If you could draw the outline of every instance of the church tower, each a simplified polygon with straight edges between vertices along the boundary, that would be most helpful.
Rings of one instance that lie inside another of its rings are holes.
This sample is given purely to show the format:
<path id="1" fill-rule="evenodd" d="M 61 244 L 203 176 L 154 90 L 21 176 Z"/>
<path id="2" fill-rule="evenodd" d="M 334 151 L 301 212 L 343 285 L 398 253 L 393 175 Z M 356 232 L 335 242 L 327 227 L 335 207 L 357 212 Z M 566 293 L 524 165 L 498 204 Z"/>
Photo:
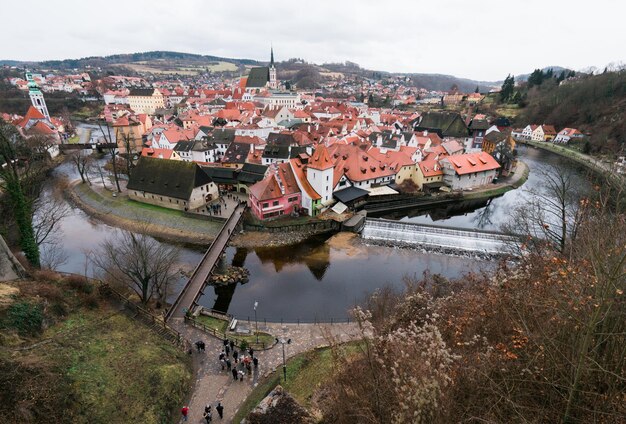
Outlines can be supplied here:
<path id="1" fill-rule="evenodd" d="M 48 120 L 50 120 L 50 116 L 47 108 L 43 94 L 34 80 L 31 73 L 26 73 L 26 78 L 29 91 L 29 95 L 32 103 L 35 108 Z"/>
<path id="2" fill-rule="evenodd" d="M 274 90 L 278 89 L 278 84 L 276 74 L 276 70 L 275 66 L 274 59 L 273 47 L 271 47 L 271 57 L 269 71 L 269 88 Z"/>

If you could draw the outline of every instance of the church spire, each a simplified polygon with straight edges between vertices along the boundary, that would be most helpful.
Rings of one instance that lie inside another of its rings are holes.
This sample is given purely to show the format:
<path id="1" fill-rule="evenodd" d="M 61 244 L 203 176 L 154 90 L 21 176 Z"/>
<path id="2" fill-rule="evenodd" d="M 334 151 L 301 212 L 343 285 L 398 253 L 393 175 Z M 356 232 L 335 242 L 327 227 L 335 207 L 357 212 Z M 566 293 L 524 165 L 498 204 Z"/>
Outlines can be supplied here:
<path id="1" fill-rule="evenodd" d="M 271 46 L 271 55 L 270 66 L 273 67 L 274 67 L 274 59 L 273 46 Z"/>

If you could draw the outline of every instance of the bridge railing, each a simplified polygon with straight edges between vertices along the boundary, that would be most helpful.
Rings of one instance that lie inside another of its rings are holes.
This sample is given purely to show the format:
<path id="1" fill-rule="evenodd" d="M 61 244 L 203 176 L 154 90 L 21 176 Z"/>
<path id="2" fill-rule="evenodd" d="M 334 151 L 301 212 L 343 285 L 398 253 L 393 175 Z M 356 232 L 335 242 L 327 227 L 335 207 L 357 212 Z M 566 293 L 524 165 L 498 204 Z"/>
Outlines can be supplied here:
<path id="1" fill-rule="evenodd" d="M 246 205 L 238 204 L 233 211 L 211 243 L 209 247 L 195 268 L 191 276 L 165 315 L 165 321 L 169 320 L 178 307 L 181 300 L 189 290 L 190 282 L 195 278 L 214 246 L 219 240 L 222 235 L 232 222 L 237 212 L 241 207 L 245 210 Z"/>

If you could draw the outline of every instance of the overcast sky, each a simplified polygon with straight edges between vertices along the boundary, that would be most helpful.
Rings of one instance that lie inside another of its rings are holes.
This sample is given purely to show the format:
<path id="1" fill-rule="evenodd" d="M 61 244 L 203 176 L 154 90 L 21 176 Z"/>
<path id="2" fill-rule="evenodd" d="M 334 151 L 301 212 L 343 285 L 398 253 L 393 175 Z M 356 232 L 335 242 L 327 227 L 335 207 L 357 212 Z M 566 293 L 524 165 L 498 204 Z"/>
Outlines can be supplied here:
<path id="1" fill-rule="evenodd" d="M 0 59 L 31 60 L 59 59 L 158 50 L 168 50 L 228 57 L 269 60 L 269 43 L 273 43 L 277 60 L 299 57 L 314 63 L 353 61 L 366 68 L 397 72 L 441 73 L 481 80 L 501 80 L 508 74 L 526 73 L 535 68 L 556 65 L 568 67 L 578 70 L 591 66 L 602 67 L 611 62 L 626 62 L 626 1 L 618 0 L 428 0 L 399 1 L 393 0 L 236 1 L 208 0 L 116 0 L 96 1 L 74 0 L 31 0 L 27 2 L 8 0 L 2 6 Z"/>

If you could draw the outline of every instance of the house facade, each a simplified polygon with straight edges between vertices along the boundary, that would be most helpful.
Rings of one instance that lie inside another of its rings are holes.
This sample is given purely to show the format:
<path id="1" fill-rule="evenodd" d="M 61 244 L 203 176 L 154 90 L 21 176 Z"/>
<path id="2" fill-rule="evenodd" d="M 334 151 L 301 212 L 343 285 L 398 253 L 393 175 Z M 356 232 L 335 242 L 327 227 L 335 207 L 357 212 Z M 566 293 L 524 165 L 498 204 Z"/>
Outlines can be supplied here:
<path id="1" fill-rule="evenodd" d="M 454 190 L 465 190 L 490 184 L 496 176 L 497 169 L 501 167 L 492 156 L 484 152 L 472 153 L 443 158 L 440 162 L 443 172 L 443 182 Z"/>
<path id="2" fill-rule="evenodd" d="M 165 102 L 162 94 L 158 89 L 152 88 L 147 89 L 131 89 L 127 97 L 130 108 L 137 114 L 146 113 L 144 114 L 154 115 L 156 109 L 163 108 L 165 107 Z"/>
<path id="3" fill-rule="evenodd" d="M 163 207 L 196 213 L 206 213 L 206 204 L 219 198 L 218 187 L 212 180 L 196 163 L 147 157 L 142 156 L 133 170 L 127 185 L 128 194 L 130 199 Z"/>

